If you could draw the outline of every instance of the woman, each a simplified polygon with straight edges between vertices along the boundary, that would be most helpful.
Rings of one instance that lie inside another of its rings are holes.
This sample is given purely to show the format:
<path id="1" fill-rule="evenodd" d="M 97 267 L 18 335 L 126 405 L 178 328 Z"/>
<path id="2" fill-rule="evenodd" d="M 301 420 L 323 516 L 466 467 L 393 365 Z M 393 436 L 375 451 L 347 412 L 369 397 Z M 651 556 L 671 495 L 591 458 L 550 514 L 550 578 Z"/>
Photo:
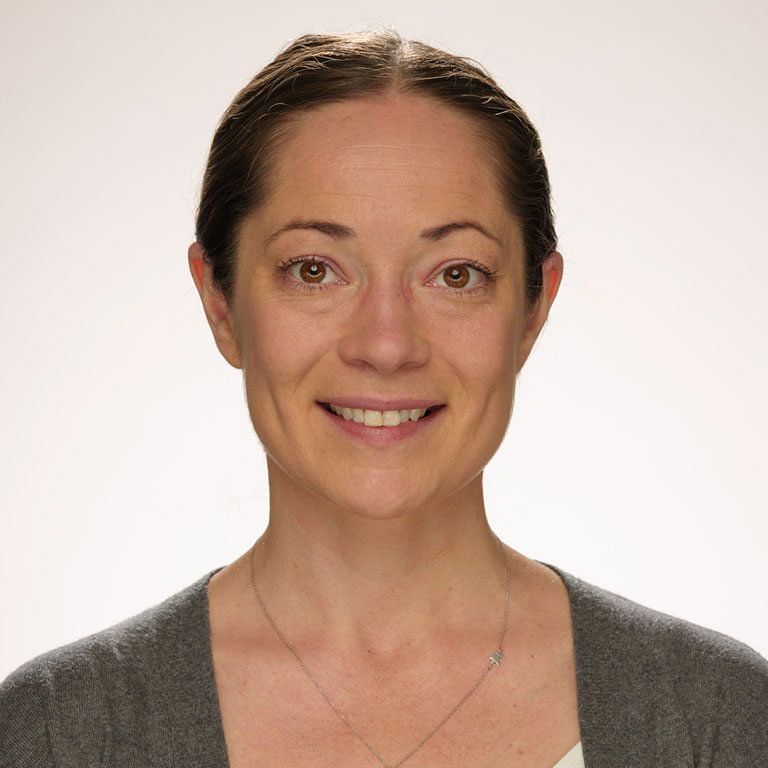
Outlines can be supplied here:
<path id="1" fill-rule="evenodd" d="M 465 61 L 390 33 L 299 38 L 237 95 L 218 127 L 209 158 L 189 265 L 216 343 L 225 360 L 243 372 L 250 417 L 266 452 L 270 485 L 270 522 L 262 537 L 238 560 L 134 619 L 30 662 L 12 675 L 1 688 L 3 765 L 386 766 L 515 766 L 522 768 L 635 765 L 755 766 L 768 760 L 768 661 L 731 638 L 646 609 L 528 558 L 501 543 L 489 528 L 483 503 L 482 470 L 500 445 L 513 407 L 515 380 L 547 318 L 563 273 L 550 207 L 548 177 L 537 133 L 520 108 L 484 73 Z"/>

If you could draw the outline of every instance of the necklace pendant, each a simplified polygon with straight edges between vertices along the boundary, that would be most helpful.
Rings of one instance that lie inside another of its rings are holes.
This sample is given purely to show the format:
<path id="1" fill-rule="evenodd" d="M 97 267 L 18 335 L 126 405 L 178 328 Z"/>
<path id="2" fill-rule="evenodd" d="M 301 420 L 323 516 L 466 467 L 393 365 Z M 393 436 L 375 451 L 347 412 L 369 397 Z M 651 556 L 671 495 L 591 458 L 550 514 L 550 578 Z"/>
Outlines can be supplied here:
<path id="1" fill-rule="evenodd" d="M 504 657 L 504 654 L 500 651 L 498 651 L 490 656 L 490 664 L 493 665 L 500 666 L 501 661 Z"/>

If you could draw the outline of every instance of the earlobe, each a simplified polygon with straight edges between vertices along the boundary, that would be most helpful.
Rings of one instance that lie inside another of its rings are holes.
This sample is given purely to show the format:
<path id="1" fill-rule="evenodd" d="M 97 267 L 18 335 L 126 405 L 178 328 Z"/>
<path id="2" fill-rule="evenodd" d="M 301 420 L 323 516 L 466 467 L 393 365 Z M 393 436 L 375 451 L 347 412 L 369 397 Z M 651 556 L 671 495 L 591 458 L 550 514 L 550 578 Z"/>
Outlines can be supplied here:
<path id="1" fill-rule="evenodd" d="M 213 282 L 210 265 L 205 258 L 205 252 L 201 244 L 196 241 L 189 247 L 188 254 L 189 268 L 202 302 L 206 318 L 213 334 L 218 349 L 229 364 L 238 369 L 242 368 L 239 344 L 235 333 L 232 312 L 225 298 Z"/>

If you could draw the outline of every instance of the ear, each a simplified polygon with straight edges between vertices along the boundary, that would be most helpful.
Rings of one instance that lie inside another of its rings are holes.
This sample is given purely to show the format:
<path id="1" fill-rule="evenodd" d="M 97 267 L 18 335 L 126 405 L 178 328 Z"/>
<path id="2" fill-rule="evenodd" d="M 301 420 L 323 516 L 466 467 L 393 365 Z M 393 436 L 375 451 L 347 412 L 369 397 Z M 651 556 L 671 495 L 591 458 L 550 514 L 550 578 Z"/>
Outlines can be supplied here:
<path id="1" fill-rule="evenodd" d="M 563 273 L 563 258 L 559 252 L 554 251 L 547 256 L 542 265 L 542 290 L 534 305 L 527 314 L 525 327 L 518 354 L 517 372 L 520 371 L 527 359 L 547 319 L 551 307 L 558 292 Z"/>
<path id="2" fill-rule="evenodd" d="M 241 369 L 241 358 L 239 344 L 235 334 L 232 312 L 220 290 L 215 286 L 212 276 L 212 268 L 205 258 L 205 252 L 200 242 L 195 242 L 189 247 L 188 254 L 189 268 L 201 299 L 207 320 L 213 334 L 217 347 L 225 359 L 235 368 Z"/>

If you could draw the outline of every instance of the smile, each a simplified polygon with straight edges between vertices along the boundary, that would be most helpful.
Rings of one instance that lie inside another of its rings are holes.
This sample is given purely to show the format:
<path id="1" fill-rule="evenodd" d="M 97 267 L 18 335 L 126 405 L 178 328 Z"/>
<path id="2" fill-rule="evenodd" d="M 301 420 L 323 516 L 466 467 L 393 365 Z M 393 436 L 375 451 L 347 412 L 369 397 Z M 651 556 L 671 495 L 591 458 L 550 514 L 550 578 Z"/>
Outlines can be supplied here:
<path id="1" fill-rule="evenodd" d="M 396 410 L 379 410 L 345 407 L 330 403 L 320 404 L 328 411 L 337 415 L 347 421 L 352 421 L 370 427 L 395 427 L 408 422 L 415 422 L 429 417 L 432 412 L 443 406 L 434 406 L 427 408 L 419 408 Z"/>

